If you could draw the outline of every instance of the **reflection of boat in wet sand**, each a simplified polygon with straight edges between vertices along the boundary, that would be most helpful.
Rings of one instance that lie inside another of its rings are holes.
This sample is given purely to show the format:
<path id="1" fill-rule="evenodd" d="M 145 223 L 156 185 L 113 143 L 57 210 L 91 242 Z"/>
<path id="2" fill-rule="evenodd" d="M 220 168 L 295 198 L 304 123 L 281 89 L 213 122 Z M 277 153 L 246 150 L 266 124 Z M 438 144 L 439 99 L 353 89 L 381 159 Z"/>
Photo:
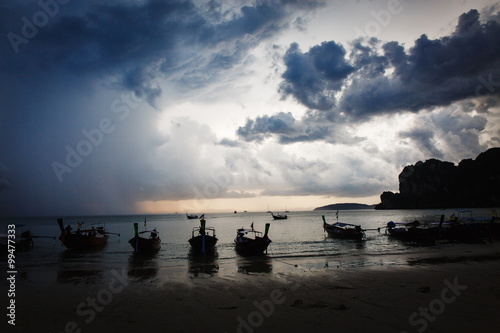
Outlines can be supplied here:
<path id="1" fill-rule="evenodd" d="M 268 233 L 270 225 L 269 223 L 266 223 L 265 228 L 265 232 L 262 237 L 262 232 L 254 230 L 252 222 L 251 229 L 247 229 L 243 228 L 237 229 L 237 235 L 234 241 L 237 252 L 243 255 L 261 255 L 266 251 L 267 253 L 267 248 L 271 241 L 268 237 Z"/>
<path id="2" fill-rule="evenodd" d="M 128 277 L 133 277 L 141 279 L 149 279 L 153 278 L 158 274 L 159 268 L 157 256 L 157 252 L 132 252 L 129 258 L 128 274 L 127 272 Z"/>
<path id="3" fill-rule="evenodd" d="M 270 256 L 248 257 L 243 257 L 241 256 L 237 258 L 237 272 L 246 274 L 259 273 L 272 273 L 272 262 Z"/>
<path id="4" fill-rule="evenodd" d="M 365 234 L 360 225 L 349 224 L 340 222 L 338 222 L 331 224 L 326 223 L 325 216 L 322 216 L 323 222 L 323 227 L 330 237 L 334 238 L 345 239 L 357 239 L 359 240 L 364 238 Z"/>
<path id="5" fill-rule="evenodd" d="M 131 246 L 133 247 L 135 252 L 155 252 L 159 250 L 161 246 L 161 240 L 158 234 L 160 233 L 156 229 L 152 230 L 147 230 L 138 232 L 138 223 L 134 223 L 134 230 L 135 236 L 128 241 Z M 148 238 L 143 237 L 139 236 L 144 234 L 149 234 Z"/>
<path id="6" fill-rule="evenodd" d="M 65 269 L 67 270 L 62 270 L 58 271 L 57 275 L 57 279 L 59 283 L 73 283 L 71 284 L 81 283 L 88 284 L 95 283 L 101 279 L 103 275 L 103 271 L 96 269 L 91 270 L 89 269 L 85 270 L 81 269 L 75 269 L 69 270 Z"/>
<path id="7" fill-rule="evenodd" d="M 218 254 L 215 249 L 210 255 L 204 255 L 197 251 L 193 251 L 192 247 L 188 255 L 189 262 L 188 267 L 188 271 L 192 276 L 197 277 L 201 274 L 206 274 L 212 276 L 219 272 Z"/>
<path id="8" fill-rule="evenodd" d="M 212 252 L 218 240 L 215 235 L 215 229 L 212 227 L 206 227 L 205 224 L 206 222 L 203 214 L 200 219 L 200 227 L 194 227 L 192 231 L 192 237 L 188 240 L 191 246 L 193 251 L 197 252 L 202 253 Z"/>
<path id="9" fill-rule="evenodd" d="M 82 229 L 78 228 L 74 234 L 70 225 L 64 228 L 62 218 L 58 218 L 57 220 L 61 230 L 61 234 L 59 238 L 64 246 L 71 249 L 90 249 L 101 248 L 105 246 L 109 237 L 109 234 L 120 235 L 118 234 L 105 231 L 104 226 L 99 226 L 96 228 L 92 227 L 91 229 Z"/>
<path id="10" fill-rule="evenodd" d="M 103 259 L 103 251 L 95 250 L 97 251 L 75 251 L 71 249 L 69 249 L 60 252 L 58 266 L 57 279 L 59 283 L 83 284 L 88 285 L 95 284 L 103 278 L 104 273 L 102 265 Z M 87 263 L 84 265 L 81 263 Z"/>

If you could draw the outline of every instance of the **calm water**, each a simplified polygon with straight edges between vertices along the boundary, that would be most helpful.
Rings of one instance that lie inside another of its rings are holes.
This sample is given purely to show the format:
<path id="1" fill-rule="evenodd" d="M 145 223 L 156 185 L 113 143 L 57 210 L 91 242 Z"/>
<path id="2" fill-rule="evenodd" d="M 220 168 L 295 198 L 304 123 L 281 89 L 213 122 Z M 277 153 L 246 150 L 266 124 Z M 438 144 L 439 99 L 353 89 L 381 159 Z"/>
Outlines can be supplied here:
<path id="1" fill-rule="evenodd" d="M 306 212 L 290 212 L 287 220 L 273 220 L 270 214 L 263 212 L 205 214 L 208 227 L 215 227 L 218 239 L 217 250 L 214 256 L 191 256 L 188 242 L 193 228 L 199 225 L 199 220 L 188 220 L 184 214 L 112 216 L 63 217 L 65 226 L 70 223 L 75 231 L 77 221 L 84 221 L 86 226 L 96 223 L 105 223 L 107 231 L 120 234 L 120 237 L 111 235 L 104 249 L 96 251 L 84 251 L 66 250 L 57 238 L 60 233 L 55 217 L 40 217 L 1 219 L 0 228 L 2 233 L 8 223 L 25 224 L 24 230 L 29 229 L 34 235 L 57 236 L 56 240 L 36 238 L 33 250 L 15 255 L 17 267 L 21 273 L 25 271 L 36 272 L 37 279 L 64 283 L 84 280 L 88 282 L 101 279 L 105 273 L 113 269 L 127 269 L 130 278 L 155 278 L 161 275 L 162 268 L 168 268 L 169 274 L 177 270 L 182 274 L 196 277 L 203 273 L 213 275 L 221 272 L 260 273 L 273 272 L 278 265 L 286 265 L 288 260 L 295 257 L 310 258 L 333 258 L 337 261 L 352 265 L 368 265 L 378 261 L 384 261 L 385 256 L 411 252 L 427 251 L 431 248 L 457 245 L 444 243 L 421 246 L 388 238 L 384 233 L 374 230 L 366 232 L 367 238 L 364 242 L 327 238 L 322 228 L 321 215 L 326 215 L 328 223 L 336 222 L 335 211 L 308 211 Z M 339 221 L 347 223 L 359 224 L 365 229 L 373 229 L 385 226 L 389 221 L 408 222 L 416 219 L 425 222 L 439 221 L 441 213 L 447 218 L 455 211 L 451 210 L 392 210 L 386 211 L 364 210 L 346 210 L 339 213 Z M 264 231 L 265 223 L 271 223 L 269 236 L 272 240 L 267 256 L 259 259 L 241 257 L 235 253 L 233 242 L 237 228 L 250 226 L 253 221 L 255 230 Z M 133 237 L 133 223 L 138 221 L 140 230 L 144 230 L 144 221 L 146 217 L 148 229 L 156 228 L 160 233 L 162 248 L 157 255 L 147 258 L 135 256 L 128 240 Z M 474 216 L 490 216 L 490 209 L 472 209 Z"/>

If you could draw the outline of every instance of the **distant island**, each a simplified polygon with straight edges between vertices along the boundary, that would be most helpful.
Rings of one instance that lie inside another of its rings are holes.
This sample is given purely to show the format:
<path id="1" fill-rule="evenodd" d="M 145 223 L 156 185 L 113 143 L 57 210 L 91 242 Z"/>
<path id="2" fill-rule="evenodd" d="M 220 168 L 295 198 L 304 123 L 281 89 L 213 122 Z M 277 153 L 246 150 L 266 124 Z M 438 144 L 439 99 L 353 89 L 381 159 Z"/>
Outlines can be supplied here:
<path id="1" fill-rule="evenodd" d="M 339 203 L 335 204 L 332 204 L 320 207 L 315 208 L 314 211 L 319 210 L 344 210 L 365 209 L 374 209 L 375 205 L 369 205 L 357 203 Z"/>
<path id="2" fill-rule="evenodd" d="M 430 159 L 424 162 L 419 161 L 414 165 L 406 166 L 399 175 L 399 194 L 388 191 L 381 194 L 381 203 L 375 206 L 375 209 L 416 209 L 439 208 L 459 208 L 500 207 L 500 148 L 492 148 L 478 155 L 476 159 L 464 159 L 456 166 L 450 162 L 445 162 L 435 159 Z"/>

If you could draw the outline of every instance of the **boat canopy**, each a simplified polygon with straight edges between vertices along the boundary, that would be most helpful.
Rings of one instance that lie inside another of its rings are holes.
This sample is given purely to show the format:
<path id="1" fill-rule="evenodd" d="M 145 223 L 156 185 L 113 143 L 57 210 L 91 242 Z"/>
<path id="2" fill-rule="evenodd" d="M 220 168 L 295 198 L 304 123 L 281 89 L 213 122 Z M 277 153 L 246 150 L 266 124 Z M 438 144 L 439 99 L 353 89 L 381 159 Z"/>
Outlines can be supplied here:
<path id="1" fill-rule="evenodd" d="M 247 229 L 241 228 L 242 229 L 237 229 L 237 232 L 238 234 L 241 233 L 245 234 L 250 233 L 256 233 L 261 234 L 262 232 L 251 229 Z"/>
<path id="2" fill-rule="evenodd" d="M 351 226 L 356 227 L 361 225 L 348 224 L 348 223 L 337 222 L 331 225 L 334 225 L 332 226 L 342 227 Z"/>
<path id="3" fill-rule="evenodd" d="M 387 223 L 387 226 L 390 227 L 395 227 L 396 225 L 401 226 L 419 226 L 420 224 L 420 222 L 416 220 L 415 221 L 409 222 L 395 222 L 391 221 Z"/>
<path id="4" fill-rule="evenodd" d="M 137 234 L 150 233 L 159 234 L 159 232 L 155 230 L 145 230 L 147 231 L 142 231 Z"/>

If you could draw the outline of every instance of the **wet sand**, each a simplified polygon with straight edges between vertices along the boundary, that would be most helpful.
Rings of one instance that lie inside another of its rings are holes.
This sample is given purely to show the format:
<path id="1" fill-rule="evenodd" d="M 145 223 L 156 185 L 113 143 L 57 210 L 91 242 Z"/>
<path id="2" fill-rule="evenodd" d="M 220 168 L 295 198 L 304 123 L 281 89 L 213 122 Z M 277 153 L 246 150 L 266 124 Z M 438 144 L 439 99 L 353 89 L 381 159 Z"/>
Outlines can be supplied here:
<path id="1" fill-rule="evenodd" d="M 4 317 L 0 331 L 19 332 L 118 332 L 158 331 L 171 332 L 430 332 L 497 332 L 500 303 L 500 243 L 467 246 L 420 253 L 417 258 L 412 254 L 363 258 L 325 258 L 271 259 L 271 271 L 262 273 L 239 270 L 227 262 L 213 274 L 186 274 L 186 266 L 161 267 L 155 272 L 132 271 L 128 268 L 106 271 L 99 279 L 93 280 L 86 277 L 70 276 L 66 283 L 46 281 L 35 277 L 43 273 L 42 269 L 17 280 L 16 303 L 16 326 L 7 325 Z"/>

